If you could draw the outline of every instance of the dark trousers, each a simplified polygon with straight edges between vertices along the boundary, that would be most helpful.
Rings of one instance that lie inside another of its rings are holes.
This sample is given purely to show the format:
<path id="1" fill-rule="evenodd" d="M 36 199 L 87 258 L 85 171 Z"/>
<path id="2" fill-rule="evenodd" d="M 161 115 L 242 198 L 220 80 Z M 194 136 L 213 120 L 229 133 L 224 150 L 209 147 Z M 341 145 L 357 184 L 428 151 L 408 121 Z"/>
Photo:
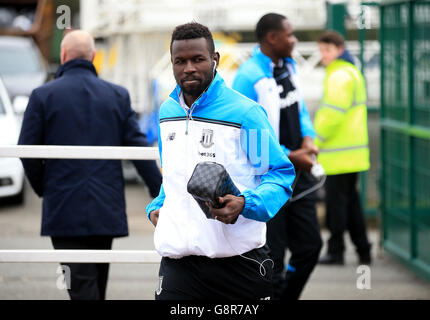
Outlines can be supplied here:
<path id="1" fill-rule="evenodd" d="M 172 259 L 167 257 L 163 257 L 160 264 L 159 275 L 159 283 L 155 293 L 155 300 L 254 300 L 267 299 L 272 297 L 272 263 L 269 258 L 267 245 L 263 247 L 246 252 L 241 256 L 236 256 L 224 258 L 210 258 L 202 256 L 188 256 L 178 259 Z"/>
<path id="2" fill-rule="evenodd" d="M 109 263 L 61 263 L 61 265 L 70 268 L 70 288 L 68 291 L 71 300 L 104 300 L 106 291 L 109 267 Z M 89 236 L 87 237 L 51 237 L 52 243 L 55 249 L 71 249 L 94 250 L 98 249 L 111 250 L 113 238 L 109 236 Z"/>
<path id="3" fill-rule="evenodd" d="M 318 260 L 322 244 L 319 226 L 316 213 L 315 200 L 304 198 L 297 201 L 286 204 L 267 224 L 267 243 L 270 249 L 275 264 L 274 269 L 274 299 L 281 299 L 298 300 L 303 289 Z M 289 261 L 286 273 L 285 272 L 285 250 L 288 248 L 291 252 L 291 257 Z"/>
<path id="4" fill-rule="evenodd" d="M 332 255 L 339 256 L 343 255 L 345 249 L 344 240 L 344 232 L 348 230 L 351 240 L 355 246 L 359 255 L 365 255 L 369 253 L 370 247 L 366 232 L 366 226 L 364 214 L 361 207 L 359 195 L 356 186 L 358 178 L 358 173 L 347 173 L 349 174 L 332 175 L 328 176 L 325 184 L 326 192 L 326 223 L 327 227 L 330 232 L 330 237 L 328 241 L 328 253 Z"/>

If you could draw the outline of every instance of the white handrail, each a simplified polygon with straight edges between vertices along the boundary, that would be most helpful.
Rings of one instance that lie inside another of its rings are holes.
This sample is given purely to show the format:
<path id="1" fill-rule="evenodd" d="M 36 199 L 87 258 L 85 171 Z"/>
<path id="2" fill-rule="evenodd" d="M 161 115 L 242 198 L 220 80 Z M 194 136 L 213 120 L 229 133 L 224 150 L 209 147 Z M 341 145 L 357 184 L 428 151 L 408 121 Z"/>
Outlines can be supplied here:
<path id="1" fill-rule="evenodd" d="M 154 250 L 0 250 L 0 263 L 53 263 L 57 262 L 74 263 L 133 263 L 148 264 L 159 263 L 162 257 Z"/>
<path id="2" fill-rule="evenodd" d="M 155 160 L 159 159 L 158 147 L 134 147 L 90 146 L 74 146 L 52 145 L 0 145 L 0 158 L 5 157 L 31 158 L 56 159 L 86 159 L 137 160 Z"/>
<path id="3" fill-rule="evenodd" d="M 122 147 L 100 146 L 73 146 L 51 145 L 0 145 L 0 158 L 14 158 L 71 159 L 100 159 L 123 160 L 157 160 L 159 157 L 158 147 Z M 156 251 L 152 250 L 0 250 L 0 263 L 48 263 L 57 262 L 80 263 L 159 263 L 161 258 Z"/>

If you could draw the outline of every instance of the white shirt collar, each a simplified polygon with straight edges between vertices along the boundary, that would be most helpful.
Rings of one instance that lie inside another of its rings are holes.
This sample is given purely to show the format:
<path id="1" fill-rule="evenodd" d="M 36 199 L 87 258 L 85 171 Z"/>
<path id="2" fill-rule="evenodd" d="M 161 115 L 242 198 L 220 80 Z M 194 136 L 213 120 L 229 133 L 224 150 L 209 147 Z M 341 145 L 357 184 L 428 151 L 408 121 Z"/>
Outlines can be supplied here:
<path id="1" fill-rule="evenodd" d="M 186 103 L 184 99 L 184 96 L 182 91 L 181 90 L 179 97 L 179 102 L 182 108 L 187 109 L 189 109 L 189 107 Z"/>

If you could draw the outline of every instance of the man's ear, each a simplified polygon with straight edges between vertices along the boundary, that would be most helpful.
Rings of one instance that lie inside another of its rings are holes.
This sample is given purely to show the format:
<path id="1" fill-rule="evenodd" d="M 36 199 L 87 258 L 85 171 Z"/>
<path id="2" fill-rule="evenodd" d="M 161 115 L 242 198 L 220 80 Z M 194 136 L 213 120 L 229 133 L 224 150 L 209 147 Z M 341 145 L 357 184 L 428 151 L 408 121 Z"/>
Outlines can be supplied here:
<path id="1" fill-rule="evenodd" d="M 277 37 L 278 33 L 274 30 L 267 32 L 265 39 L 266 37 L 266 42 L 267 42 L 271 45 L 275 44 L 277 41 L 278 40 Z"/>
<path id="2" fill-rule="evenodd" d="M 220 56 L 219 52 L 215 52 L 213 56 L 213 58 L 216 64 L 216 67 L 220 66 L 219 65 L 220 60 Z"/>
<path id="3" fill-rule="evenodd" d="M 66 52 L 63 47 L 62 49 L 61 47 L 60 56 L 60 60 L 61 64 L 64 64 L 66 61 Z"/>
<path id="4" fill-rule="evenodd" d="M 93 63 L 96 56 L 96 50 L 93 50 L 92 55 L 91 62 Z"/>

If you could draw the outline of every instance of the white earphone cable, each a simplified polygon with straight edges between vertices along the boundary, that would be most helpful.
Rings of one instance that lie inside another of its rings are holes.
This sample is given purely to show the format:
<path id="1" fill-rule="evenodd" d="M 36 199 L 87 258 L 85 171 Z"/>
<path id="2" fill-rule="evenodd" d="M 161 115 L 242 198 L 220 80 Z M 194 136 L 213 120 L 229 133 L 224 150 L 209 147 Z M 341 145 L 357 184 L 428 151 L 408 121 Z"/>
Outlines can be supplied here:
<path id="1" fill-rule="evenodd" d="M 259 266 L 259 272 L 263 277 L 265 276 L 267 272 L 265 267 L 264 264 L 266 261 L 270 261 L 272 264 L 272 269 L 274 266 L 274 262 L 272 259 L 268 258 L 260 262 L 258 260 L 248 257 L 244 256 L 243 254 L 239 254 L 233 247 L 231 244 L 229 239 L 225 231 L 225 229 L 226 225 L 222 222 L 219 223 L 222 223 L 222 228 L 225 239 L 226 237 L 227 242 L 232 250 L 238 255 L 243 258 L 254 262 L 258 264 Z"/>

